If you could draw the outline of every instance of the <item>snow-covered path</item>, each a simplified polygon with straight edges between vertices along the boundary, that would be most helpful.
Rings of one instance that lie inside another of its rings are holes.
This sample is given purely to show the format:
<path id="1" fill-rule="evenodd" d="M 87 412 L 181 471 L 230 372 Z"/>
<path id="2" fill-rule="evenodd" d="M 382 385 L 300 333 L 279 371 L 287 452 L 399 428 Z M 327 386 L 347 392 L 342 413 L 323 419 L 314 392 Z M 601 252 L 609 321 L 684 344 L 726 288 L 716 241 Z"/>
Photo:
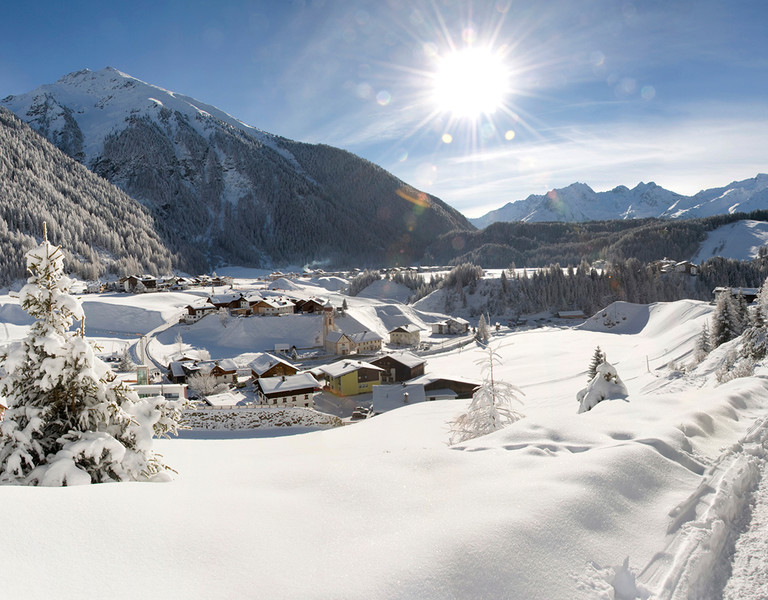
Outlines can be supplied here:
<path id="1" fill-rule="evenodd" d="M 768 596 L 768 469 L 764 465 L 763 476 L 753 504 L 751 521 L 747 529 L 739 538 L 736 544 L 731 577 L 725 588 L 723 596 L 724 600 L 765 600 Z"/>

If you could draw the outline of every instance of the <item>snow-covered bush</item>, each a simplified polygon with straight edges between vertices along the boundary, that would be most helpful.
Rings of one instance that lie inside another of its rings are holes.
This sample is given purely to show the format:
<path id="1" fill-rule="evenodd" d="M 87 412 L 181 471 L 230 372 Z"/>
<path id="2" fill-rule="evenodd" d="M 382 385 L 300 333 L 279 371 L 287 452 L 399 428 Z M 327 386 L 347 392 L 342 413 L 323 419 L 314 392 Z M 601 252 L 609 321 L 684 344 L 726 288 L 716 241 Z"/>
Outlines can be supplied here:
<path id="1" fill-rule="evenodd" d="M 168 469 L 152 451 L 152 436 L 175 433 L 184 401 L 167 401 L 161 397 L 142 399 L 115 378 L 108 365 L 96 356 L 92 347 L 82 336 L 82 327 L 78 332 L 70 331 L 73 322 L 84 318 L 81 302 L 68 294 L 70 279 L 63 274 L 63 253 L 45 239 L 42 244 L 27 253 L 27 267 L 31 275 L 20 293 L 21 306 L 36 320 L 25 339 L 10 350 L 3 363 L 8 374 L 0 383 L 0 395 L 4 396 L 8 405 L 4 420 L 0 426 L 0 483 L 58 486 L 101 482 L 155 479 Z"/>
<path id="2" fill-rule="evenodd" d="M 219 383 L 214 375 L 208 372 L 198 372 L 191 375 L 187 378 L 187 382 L 189 389 L 193 390 L 204 396 L 206 396 L 221 393 L 228 391 L 229 387 L 226 383 Z"/>
<path id="3" fill-rule="evenodd" d="M 628 397 L 628 391 L 626 387 L 619 377 L 614 366 L 606 361 L 597 366 L 595 376 L 586 387 L 578 392 L 577 399 L 580 404 L 578 413 L 582 413 L 590 410 L 600 402 L 607 399 L 622 399 Z"/>
<path id="4" fill-rule="evenodd" d="M 450 422 L 451 432 L 449 443 L 454 444 L 482 436 L 503 428 L 522 418 L 524 415 L 512 408 L 513 402 L 521 403 L 516 394 L 522 394 L 521 390 L 515 386 L 506 382 L 495 380 L 493 372 L 494 362 L 499 359 L 499 355 L 488 346 L 488 357 L 481 360 L 485 374 L 484 383 L 475 391 L 467 411 Z"/>

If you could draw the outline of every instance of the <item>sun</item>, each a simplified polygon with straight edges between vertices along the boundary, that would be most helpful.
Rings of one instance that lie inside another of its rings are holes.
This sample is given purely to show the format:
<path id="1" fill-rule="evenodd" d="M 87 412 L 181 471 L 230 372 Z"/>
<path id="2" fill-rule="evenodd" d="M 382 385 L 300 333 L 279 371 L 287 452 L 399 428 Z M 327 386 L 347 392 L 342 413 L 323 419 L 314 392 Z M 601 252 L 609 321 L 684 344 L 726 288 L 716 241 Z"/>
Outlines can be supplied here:
<path id="1" fill-rule="evenodd" d="M 455 51 L 440 58 L 434 75 L 433 98 L 440 112 L 447 112 L 458 118 L 476 119 L 482 115 L 492 114 L 503 105 L 509 89 L 509 73 L 502 56 L 486 48 L 467 48 Z"/>

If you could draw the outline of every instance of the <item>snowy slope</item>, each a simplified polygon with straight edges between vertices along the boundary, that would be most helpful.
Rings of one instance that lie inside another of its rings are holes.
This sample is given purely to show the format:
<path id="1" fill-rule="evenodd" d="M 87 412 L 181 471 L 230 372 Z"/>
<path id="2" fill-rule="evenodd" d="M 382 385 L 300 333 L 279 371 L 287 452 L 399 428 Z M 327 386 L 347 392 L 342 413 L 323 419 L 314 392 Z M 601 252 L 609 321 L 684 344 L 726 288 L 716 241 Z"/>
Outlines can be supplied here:
<path id="1" fill-rule="evenodd" d="M 10 597 L 67 599 L 87 596 L 189 598 L 232 597 L 297 598 L 391 598 L 584 599 L 617 597 L 610 582 L 624 581 L 625 597 L 644 597 L 643 588 L 662 596 L 664 576 L 675 575 L 681 598 L 689 581 L 675 559 L 687 555 L 673 542 L 704 518 L 704 510 L 723 488 L 714 477 L 725 451 L 743 437 L 768 406 L 768 385 L 760 377 L 738 380 L 716 388 L 696 374 L 671 373 L 665 366 L 688 356 L 711 307 L 705 303 L 683 302 L 650 306 L 620 305 L 609 307 L 622 325 L 610 325 L 598 318 L 582 329 L 554 328 L 495 336 L 502 361 L 495 375 L 522 387 L 525 418 L 505 430 L 452 448 L 447 446 L 448 421 L 466 406 L 465 401 L 427 403 L 409 406 L 349 427 L 280 438 L 176 439 L 156 443 L 166 461 L 180 472 L 170 484 L 119 484 L 59 489 L 0 487 L 0 501 L 9 516 L 2 529 L 6 553 L 2 564 L 3 592 Z M 630 392 L 627 401 L 605 401 L 588 413 L 577 416 L 575 394 L 586 382 L 585 373 L 593 348 L 598 344 L 607 351 Z M 478 377 L 483 350 L 469 348 L 430 358 L 430 370 Z M 698 504 L 680 513 L 698 489 Z"/>
<path id="2" fill-rule="evenodd" d="M 738 212 L 747 212 L 768 209 L 768 174 L 759 174 L 755 178 L 731 183 L 727 186 L 703 191 L 689 197 L 669 191 L 653 183 L 640 183 L 632 189 L 622 186 L 603 192 L 595 192 L 586 184 L 576 183 L 561 189 L 552 190 L 542 195 L 532 195 L 523 200 L 508 203 L 502 207 L 470 221 L 479 229 L 499 221 L 526 221 L 530 222 L 607 220 L 651 217 L 670 218 L 696 218 Z"/>
<path id="3" fill-rule="evenodd" d="M 722 226 L 708 233 L 698 252 L 691 260 L 697 264 L 713 256 L 720 256 L 737 260 L 749 261 L 758 256 L 759 247 L 768 245 L 768 223 L 759 221 L 743 220 L 731 224 Z"/>

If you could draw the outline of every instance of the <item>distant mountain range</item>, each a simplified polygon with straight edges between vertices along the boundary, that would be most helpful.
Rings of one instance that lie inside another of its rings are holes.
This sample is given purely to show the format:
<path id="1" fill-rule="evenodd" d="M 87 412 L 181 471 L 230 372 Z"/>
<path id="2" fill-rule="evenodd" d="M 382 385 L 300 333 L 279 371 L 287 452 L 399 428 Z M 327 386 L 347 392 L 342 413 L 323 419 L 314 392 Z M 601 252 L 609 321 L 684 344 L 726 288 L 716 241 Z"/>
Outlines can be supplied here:
<path id="1" fill-rule="evenodd" d="M 621 185 L 607 192 L 596 192 L 584 183 L 578 183 L 540 195 L 532 195 L 524 200 L 509 203 L 481 217 L 469 220 L 472 224 L 481 229 L 495 222 L 578 222 L 646 218 L 688 219 L 768 209 L 768 175 L 760 174 L 754 178 L 732 183 L 726 186 L 702 191 L 692 196 L 684 196 L 665 189 L 653 183 L 640 183 L 633 190 Z"/>
<path id="2" fill-rule="evenodd" d="M 381 168 L 346 151 L 323 145 L 302 144 L 253 128 L 214 107 L 194 99 L 142 82 L 111 67 L 99 71 L 81 70 L 28 93 L 4 98 L 0 104 L 15 113 L 54 145 L 146 206 L 166 244 L 197 265 L 203 257 L 210 265 L 233 264 L 248 266 L 300 265 L 310 263 L 336 265 L 409 265 L 422 259 L 425 247 L 441 233 L 474 230 L 465 217 L 437 198 L 415 189 Z"/>

